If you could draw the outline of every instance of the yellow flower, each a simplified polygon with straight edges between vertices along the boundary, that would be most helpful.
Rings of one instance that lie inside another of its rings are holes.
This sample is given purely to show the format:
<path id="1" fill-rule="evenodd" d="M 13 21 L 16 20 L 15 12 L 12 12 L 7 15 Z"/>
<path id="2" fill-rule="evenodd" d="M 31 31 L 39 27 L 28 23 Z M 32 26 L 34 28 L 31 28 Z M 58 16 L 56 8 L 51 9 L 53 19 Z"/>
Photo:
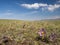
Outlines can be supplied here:
<path id="1" fill-rule="evenodd" d="M 42 32 L 42 36 L 43 35 L 46 33 Z"/>

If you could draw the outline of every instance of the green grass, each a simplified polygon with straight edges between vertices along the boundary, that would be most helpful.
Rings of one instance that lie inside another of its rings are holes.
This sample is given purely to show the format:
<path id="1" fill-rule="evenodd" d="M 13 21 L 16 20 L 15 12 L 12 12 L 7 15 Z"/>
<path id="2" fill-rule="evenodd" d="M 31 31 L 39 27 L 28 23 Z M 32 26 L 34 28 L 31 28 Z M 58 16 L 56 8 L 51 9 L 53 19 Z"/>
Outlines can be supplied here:
<path id="1" fill-rule="evenodd" d="M 36 41 L 36 37 L 40 36 L 37 34 L 37 33 L 39 29 L 43 27 L 43 29 L 44 27 L 47 33 L 47 37 L 48 36 L 52 33 L 50 32 L 55 32 L 58 36 L 57 35 L 58 39 L 56 40 L 58 40 L 57 44 L 58 42 L 58 45 L 60 45 L 59 41 L 60 43 L 60 35 L 59 37 L 60 33 L 60 20 L 50 20 L 36 21 L 27 21 L 13 20 L 0 20 L 0 39 L 1 41 L 1 37 L 6 36 L 7 36 L 14 40 L 19 44 L 16 45 L 22 45 L 20 43 L 24 42 L 25 41 L 28 43 L 25 45 L 30 45 L 28 44 L 33 45 L 53 45 L 53 43 L 45 43 L 40 41 Z M 8 45 L 9 45 L 9 44 L 8 43 Z"/>

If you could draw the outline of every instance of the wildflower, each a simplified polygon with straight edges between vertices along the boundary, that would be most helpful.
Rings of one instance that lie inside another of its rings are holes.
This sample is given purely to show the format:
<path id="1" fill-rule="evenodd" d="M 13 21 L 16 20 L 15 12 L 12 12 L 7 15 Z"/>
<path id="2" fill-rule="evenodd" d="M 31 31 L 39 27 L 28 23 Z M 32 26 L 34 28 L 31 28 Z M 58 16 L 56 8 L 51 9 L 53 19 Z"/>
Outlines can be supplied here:
<path id="1" fill-rule="evenodd" d="M 49 40 L 52 42 L 56 41 L 56 34 L 55 33 L 51 33 L 49 37 Z"/>
<path id="2" fill-rule="evenodd" d="M 46 32 L 44 28 L 43 28 L 39 30 L 38 33 L 40 36 L 45 36 Z"/>
<path id="3" fill-rule="evenodd" d="M 44 39 L 45 35 L 46 37 L 46 32 L 44 28 L 40 29 L 38 33 L 40 36 L 40 38 Z"/>

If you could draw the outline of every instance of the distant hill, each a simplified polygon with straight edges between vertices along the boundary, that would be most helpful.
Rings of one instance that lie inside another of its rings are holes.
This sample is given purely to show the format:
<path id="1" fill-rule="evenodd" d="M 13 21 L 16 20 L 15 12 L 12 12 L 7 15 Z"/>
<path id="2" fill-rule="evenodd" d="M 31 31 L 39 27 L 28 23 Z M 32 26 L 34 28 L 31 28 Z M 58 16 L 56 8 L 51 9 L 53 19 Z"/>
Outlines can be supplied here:
<path id="1" fill-rule="evenodd" d="M 37 21 L 35 22 L 44 21 L 59 21 L 60 19 L 60 18 L 56 18 L 58 19 L 48 19 L 36 20 L 31 20 L 33 21 L 29 20 L 23 20 L 11 19 L 0 19 L 0 21 L 24 21 L 25 23 L 25 21 L 29 22 L 33 22 Z"/>

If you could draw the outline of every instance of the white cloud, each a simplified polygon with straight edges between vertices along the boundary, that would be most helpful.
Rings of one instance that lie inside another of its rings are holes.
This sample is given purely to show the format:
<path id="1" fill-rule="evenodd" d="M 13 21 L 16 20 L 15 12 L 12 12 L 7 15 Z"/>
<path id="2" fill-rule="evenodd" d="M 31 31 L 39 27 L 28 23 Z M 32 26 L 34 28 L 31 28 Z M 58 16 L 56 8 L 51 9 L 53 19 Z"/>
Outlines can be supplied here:
<path id="1" fill-rule="evenodd" d="M 11 10 L 7 10 L 5 11 L 0 13 L 0 15 L 6 16 L 13 15 L 13 11 L 12 13 Z"/>
<path id="2" fill-rule="evenodd" d="M 1 15 L 10 16 L 8 15 L 13 15 L 14 14 L 11 10 L 7 10 L 7 11 L 1 13 Z"/>
<path id="3" fill-rule="evenodd" d="M 14 14 L 11 12 L 5 12 L 0 14 L 2 15 L 9 16 Z"/>
<path id="4" fill-rule="evenodd" d="M 32 4 L 22 4 L 19 6 L 27 7 L 25 8 L 32 9 L 39 9 L 41 6 L 41 9 L 49 9 L 47 10 L 52 11 L 58 8 L 60 8 L 60 4 L 49 5 L 47 4 L 39 3 L 36 3 Z"/>
<path id="5" fill-rule="evenodd" d="M 13 15 L 13 13 L 7 12 L 8 13 L 4 13 L 4 15 Z"/>
<path id="6" fill-rule="evenodd" d="M 59 4 L 56 4 L 52 5 L 48 5 L 48 10 L 52 11 L 58 8 L 60 8 L 60 5 Z"/>
<path id="7" fill-rule="evenodd" d="M 56 15 L 55 16 L 51 16 L 46 18 L 47 19 L 59 19 L 60 17 L 60 16 Z"/>
<path id="8" fill-rule="evenodd" d="M 46 4 L 39 3 L 35 3 L 33 4 L 21 4 L 21 6 L 31 9 L 31 8 L 38 9 L 40 7 L 44 7 L 48 5 Z"/>

